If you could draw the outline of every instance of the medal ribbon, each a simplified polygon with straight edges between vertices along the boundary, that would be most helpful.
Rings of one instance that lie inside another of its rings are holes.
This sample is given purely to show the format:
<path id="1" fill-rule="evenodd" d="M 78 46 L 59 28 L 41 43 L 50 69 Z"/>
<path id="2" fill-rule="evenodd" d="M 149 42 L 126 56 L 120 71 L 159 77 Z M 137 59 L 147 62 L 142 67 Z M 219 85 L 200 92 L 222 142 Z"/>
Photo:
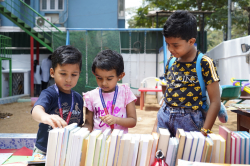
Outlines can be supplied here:
<path id="1" fill-rule="evenodd" d="M 99 89 L 99 93 L 102 104 L 106 115 L 110 114 L 109 113 L 106 106 L 102 93 L 102 89 L 100 87 Z M 113 112 L 115 105 L 117 97 L 118 91 L 118 87 L 116 84 L 114 96 L 113 98 L 111 112 L 111 116 L 113 113 Z M 110 129 L 114 129 L 114 125 L 109 126 L 112 128 Z"/>

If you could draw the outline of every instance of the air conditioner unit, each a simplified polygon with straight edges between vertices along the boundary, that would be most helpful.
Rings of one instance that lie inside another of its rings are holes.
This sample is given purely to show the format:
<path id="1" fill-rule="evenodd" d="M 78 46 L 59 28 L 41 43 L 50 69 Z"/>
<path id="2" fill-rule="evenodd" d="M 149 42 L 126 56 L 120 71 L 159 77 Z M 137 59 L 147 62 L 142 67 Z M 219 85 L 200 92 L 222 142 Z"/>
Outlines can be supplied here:
<path id="1" fill-rule="evenodd" d="M 44 19 L 41 17 L 36 17 L 35 23 L 36 25 L 36 27 L 40 27 L 41 29 L 41 27 L 46 28 L 47 27 L 51 27 L 51 25 L 47 22 L 51 22 L 51 17 L 46 17 L 48 16 L 44 17 Z M 43 20 L 45 19 L 48 21 Z"/>

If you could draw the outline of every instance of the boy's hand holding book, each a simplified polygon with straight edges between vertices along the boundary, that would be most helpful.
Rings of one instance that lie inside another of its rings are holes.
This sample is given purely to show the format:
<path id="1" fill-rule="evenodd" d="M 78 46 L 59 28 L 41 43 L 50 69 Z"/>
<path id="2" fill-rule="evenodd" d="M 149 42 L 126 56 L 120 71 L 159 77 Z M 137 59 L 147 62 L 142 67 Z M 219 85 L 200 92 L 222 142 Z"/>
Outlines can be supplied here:
<path id="1" fill-rule="evenodd" d="M 51 128 L 58 128 L 56 127 L 60 128 L 64 128 L 66 125 L 67 127 L 67 125 L 66 121 L 61 118 L 60 116 L 53 114 L 52 115 L 46 114 L 47 115 L 43 115 L 41 118 L 41 122 L 45 124 L 47 124 L 51 126 L 53 127 Z"/>
<path id="2" fill-rule="evenodd" d="M 112 115 L 108 114 L 108 115 L 98 117 L 102 120 L 102 121 L 110 126 L 111 125 L 116 124 L 117 119 L 118 118 Z"/>

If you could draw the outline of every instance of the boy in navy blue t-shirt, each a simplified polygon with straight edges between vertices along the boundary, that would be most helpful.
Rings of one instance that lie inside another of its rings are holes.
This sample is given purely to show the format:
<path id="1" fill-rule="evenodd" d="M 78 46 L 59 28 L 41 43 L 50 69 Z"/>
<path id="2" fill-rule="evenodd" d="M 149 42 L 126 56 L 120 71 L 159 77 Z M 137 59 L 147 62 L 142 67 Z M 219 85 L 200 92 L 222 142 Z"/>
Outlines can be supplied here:
<path id="1" fill-rule="evenodd" d="M 55 84 L 42 91 L 37 101 L 31 111 L 33 119 L 40 122 L 34 152 L 39 153 L 46 154 L 48 138 L 48 134 L 51 129 L 57 127 L 62 128 L 72 123 L 76 123 L 79 125 L 83 125 L 83 100 L 81 95 L 71 89 L 76 86 L 80 74 L 82 63 L 82 54 L 75 48 L 71 46 L 61 46 L 56 49 L 52 55 L 52 68 L 50 69 L 50 73 L 51 77 L 55 79 Z"/>

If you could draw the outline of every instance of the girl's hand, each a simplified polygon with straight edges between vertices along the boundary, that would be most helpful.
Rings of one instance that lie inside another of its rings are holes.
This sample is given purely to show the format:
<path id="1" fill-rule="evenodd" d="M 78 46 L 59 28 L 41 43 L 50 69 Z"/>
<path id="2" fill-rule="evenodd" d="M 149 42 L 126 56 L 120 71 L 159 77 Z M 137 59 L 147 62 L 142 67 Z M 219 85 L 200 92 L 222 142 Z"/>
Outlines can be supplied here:
<path id="1" fill-rule="evenodd" d="M 118 118 L 112 115 L 107 115 L 99 117 L 102 121 L 110 126 L 110 125 L 115 124 L 116 124 L 117 119 Z"/>
<path id="2" fill-rule="evenodd" d="M 60 128 L 64 128 L 66 125 L 67 127 L 67 125 L 66 121 L 61 118 L 60 116 L 53 114 L 52 115 L 46 114 L 48 115 L 43 115 L 41 118 L 41 122 L 45 124 L 47 124 L 51 126 L 53 127 L 51 128 L 58 128 L 56 127 Z"/>

